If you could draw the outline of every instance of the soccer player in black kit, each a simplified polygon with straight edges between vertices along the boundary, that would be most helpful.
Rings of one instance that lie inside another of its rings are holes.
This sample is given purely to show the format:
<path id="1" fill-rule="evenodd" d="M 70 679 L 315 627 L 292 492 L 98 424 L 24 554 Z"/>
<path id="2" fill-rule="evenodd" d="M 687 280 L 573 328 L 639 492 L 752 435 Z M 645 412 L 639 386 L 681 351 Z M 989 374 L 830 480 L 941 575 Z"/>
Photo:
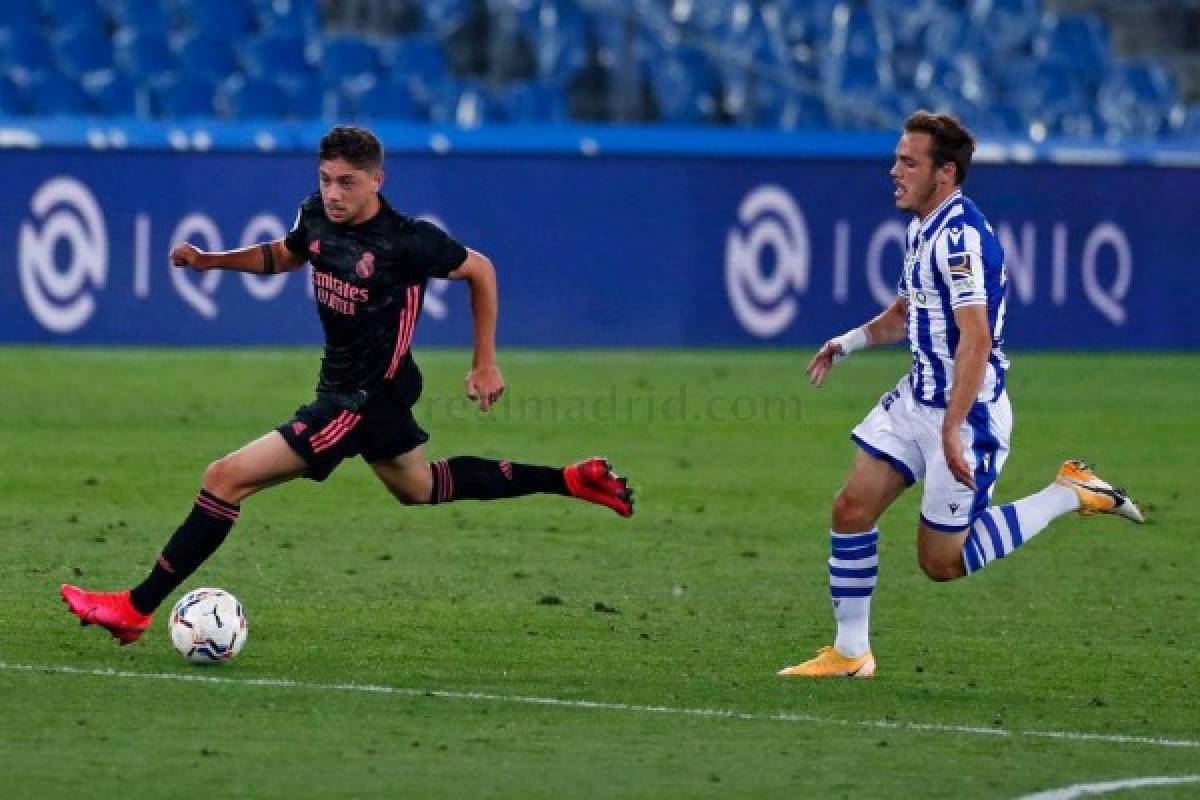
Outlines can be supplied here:
<path id="1" fill-rule="evenodd" d="M 410 411 L 421 393 L 422 379 L 409 348 L 428 278 L 466 280 L 474 319 L 474 359 L 466 380 L 466 392 L 485 412 L 500 398 L 505 386 L 495 359 L 497 296 L 495 270 L 486 256 L 462 246 L 435 225 L 398 214 L 381 195 L 383 151 L 378 139 L 367 129 L 339 125 L 320 140 L 319 191 L 303 201 L 293 229 L 284 239 L 227 252 L 204 253 L 185 243 L 171 251 L 172 264 L 197 270 L 225 269 L 264 274 L 290 271 L 312 262 L 315 298 L 326 338 L 315 402 L 298 409 L 292 420 L 208 466 L 195 504 L 141 584 L 122 592 L 94 592 L 63 584 L 60 595 L 81 622 L 105 627 L 123 646 L 139 639 L 159 605 L 219 547 L 238 518 L 241 502 L 256 492 L 301 476 L 321 482 L 345 459 L 360 454 L 394 496 L 403 504 L 438 504 L 464 499 L 488 500 L 540 493 L 567 495 L 609 507 L 626 518 L 633 513 L 632 492 L 603 458 L 591 458 L 561 469 L 466 456 L 427 462 L 421 447 L 428 439 Z"/>

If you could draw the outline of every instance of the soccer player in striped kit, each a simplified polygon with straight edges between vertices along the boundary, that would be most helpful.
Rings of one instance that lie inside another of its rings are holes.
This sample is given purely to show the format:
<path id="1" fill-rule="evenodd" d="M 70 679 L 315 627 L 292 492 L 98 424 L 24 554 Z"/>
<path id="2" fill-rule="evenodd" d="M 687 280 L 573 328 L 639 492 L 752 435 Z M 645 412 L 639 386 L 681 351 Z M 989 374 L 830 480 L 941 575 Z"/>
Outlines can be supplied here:
<path id="1" fill-rule="evenodd" d="M 909 340 L 913 367 L 853 431 L 852 438 L 860 448 L 847 481 L 833 501 L 829 577 L 837 634 L 833 646 L 821 648 L 814 659 L 779 671 L 781 675 L 812 677 L 839 676 L 870 677 L 877 669 L 868 638 L 870 604 L 878 573 L 878 518 L 907 487 L 925 480 L 917 533 L 919 565 L 932 580 L 945 581 L 969 576 L 1028 542 L 1054 519 L 1069 512 L 1114 514 L 1141 523 L 1143 514 L 1123 490 L 1112 487 L 1080 460 L 1065 461 L 1053 482 L 1038 493 L 1003 506 L 990 506 L 992 491 L 1010 449 L 1011 411 L 1004 383 L 1008 362 L 1003 351 L 1006 281 L 1003 250 L 985 217 L 961 189 L 975 147 L 972 136 L 953 116 L 918 111 L 906 121 L 891 170 L 896 207 L 915 215 L 907 230 L 905 257 L 897 301 L 873 320 L 824 344 L 806 369 L 812 383 L 819 387 L 832 367 L 858 349 Z"/>
<path id="2" fill-rule="evenodd" d="M 346 457 L 362 456 L 390 492 L 403 504 L 436 504 L 465 499 L 485 500 L 543 493 L 571 496 L 606 506 L 625 518 L 633 513 L 632 491 L 603 458 L 591 458 L 561 469 L 467 456 L 428 462 L 420 447 L 429 439 L 411 415 L 423 382 L 410 348 L 428 278 L 444 278 L 467 281 L 474 321 L 474 359 L 466 380 L 466 392 L 485 412 L 500 398 L 505 385 L 494 354 L 498 306 L 495 270 L 486 256 L 462 246 L 435 225 L 398 214 L 379 193 L 383 179 L 383 149 L 377 138 L 366 129 L 339 125 L 321 140 L 318 168 L 320 190 L 302 202 L 294 227 L 284 239 L 228 252 L 203 253 L 187 243 L 176 246 L 171 255 L 174 265 L 198 270 L 224 269 L 263 274 L 291 271 L 312 262 L 314 294 L 325 335 L 325 348 L 315 400 L 273 431 L 209 465 L 193 507 L 141 584 L 122 592 L 92 592 L 65 584 L 60 591 L 64 600 L 83 623 L 103 626 L 124 645 L 137 640 L 149 624 L 156 608 L 220 546 L 238 518 L 241 502 L 255 492 L 300 477 L 322 482 Z"/>

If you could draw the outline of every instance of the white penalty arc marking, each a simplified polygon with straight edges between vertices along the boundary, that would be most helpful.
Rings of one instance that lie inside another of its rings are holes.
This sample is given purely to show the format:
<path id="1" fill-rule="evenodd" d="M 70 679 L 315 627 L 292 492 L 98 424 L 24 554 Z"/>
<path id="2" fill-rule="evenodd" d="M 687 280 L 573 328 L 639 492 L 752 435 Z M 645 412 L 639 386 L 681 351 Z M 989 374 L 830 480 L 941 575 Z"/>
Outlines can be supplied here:
<path id="1" fill-rule="evenodd" d="M 315 683 L 273 678 L 238 678 L 215 675 L 172 673 L 153 673 L 103 668 L 84 668 L 67 666 L 0 663 L 0 672 L 57 674 L 108 678 L 152 680 L 237 686 L 376 694 L 410 697 L 505 703 L 536 706 L 758 721 L 773 721 L 874 729 L 977 735 L 1000 737 L 1027 737 L 1113 744 L 1141 745 L 1165 748 L 1200 748 L 1200 741 L 1128 735 L 1062 731 L 1010 730 L 992 727 L 888 720 L 846 720 L 791 712 L 755 713 L 726 709 L 689 708 L 502 694 L 469 691 L 413 688 L 371 684 L 343 683 Z"/>
<path id="2" fill-rule="evenodd" d="M 1200 783 L 1200 775 L 1187 775 L 1185 776 L 1156 776 L 1097 783 L 1075 785 L 1058 789 L 1049 790 L 1024 796 L 1018 800 L 1072 800 L 1076 798 L 1100 795 L 1132 789 L 1193 783 Z"/>

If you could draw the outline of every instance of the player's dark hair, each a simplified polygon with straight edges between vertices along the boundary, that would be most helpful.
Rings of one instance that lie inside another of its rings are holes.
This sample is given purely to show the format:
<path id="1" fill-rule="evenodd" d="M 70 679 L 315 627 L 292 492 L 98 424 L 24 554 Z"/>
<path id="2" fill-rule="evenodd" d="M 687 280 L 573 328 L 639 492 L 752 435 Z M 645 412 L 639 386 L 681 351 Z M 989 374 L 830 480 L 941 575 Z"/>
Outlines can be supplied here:
<path id="1" fill-rule="evenodd" d="M 319 159 L 323 161 L 341 158 L 355 168 L 370 172 L 380 169 L 383 162 L 383 148 L 378 138 L 369 129 L 353 126 L 335 126 L 321 139 L 319 149 Z"/>
<path id="2" fill-rule="evenodd" d="M 956 165 L 956 185 L 960 185 L 964 182 L 975 148 L 975 140 L 971 133 L 954 116 L 947 114 L 935 114 L 925 110 L 919 110 L 911 115 L 905 123 L 904 130 L 909 133 L 928 133 L 932 140 L 931 154 L 935 170 L 948 162 Z"/>

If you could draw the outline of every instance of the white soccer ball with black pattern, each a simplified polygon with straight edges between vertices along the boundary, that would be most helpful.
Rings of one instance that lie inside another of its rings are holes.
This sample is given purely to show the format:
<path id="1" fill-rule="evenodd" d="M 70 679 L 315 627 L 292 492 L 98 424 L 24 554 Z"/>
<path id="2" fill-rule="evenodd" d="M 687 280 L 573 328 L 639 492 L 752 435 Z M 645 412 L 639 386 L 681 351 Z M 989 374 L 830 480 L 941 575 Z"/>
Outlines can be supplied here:
<path id="1" fill-rule="evenodd" d="M 239 654 L 245 645 L 248 633 L 248 628 L 242 605 L 234 595 L 218 588 L 200 588 L 189 592 L 176 603 L 169 618 L 169 630 L 173 647 L 193 664 L 214 664 L 231 660 Z"/>

